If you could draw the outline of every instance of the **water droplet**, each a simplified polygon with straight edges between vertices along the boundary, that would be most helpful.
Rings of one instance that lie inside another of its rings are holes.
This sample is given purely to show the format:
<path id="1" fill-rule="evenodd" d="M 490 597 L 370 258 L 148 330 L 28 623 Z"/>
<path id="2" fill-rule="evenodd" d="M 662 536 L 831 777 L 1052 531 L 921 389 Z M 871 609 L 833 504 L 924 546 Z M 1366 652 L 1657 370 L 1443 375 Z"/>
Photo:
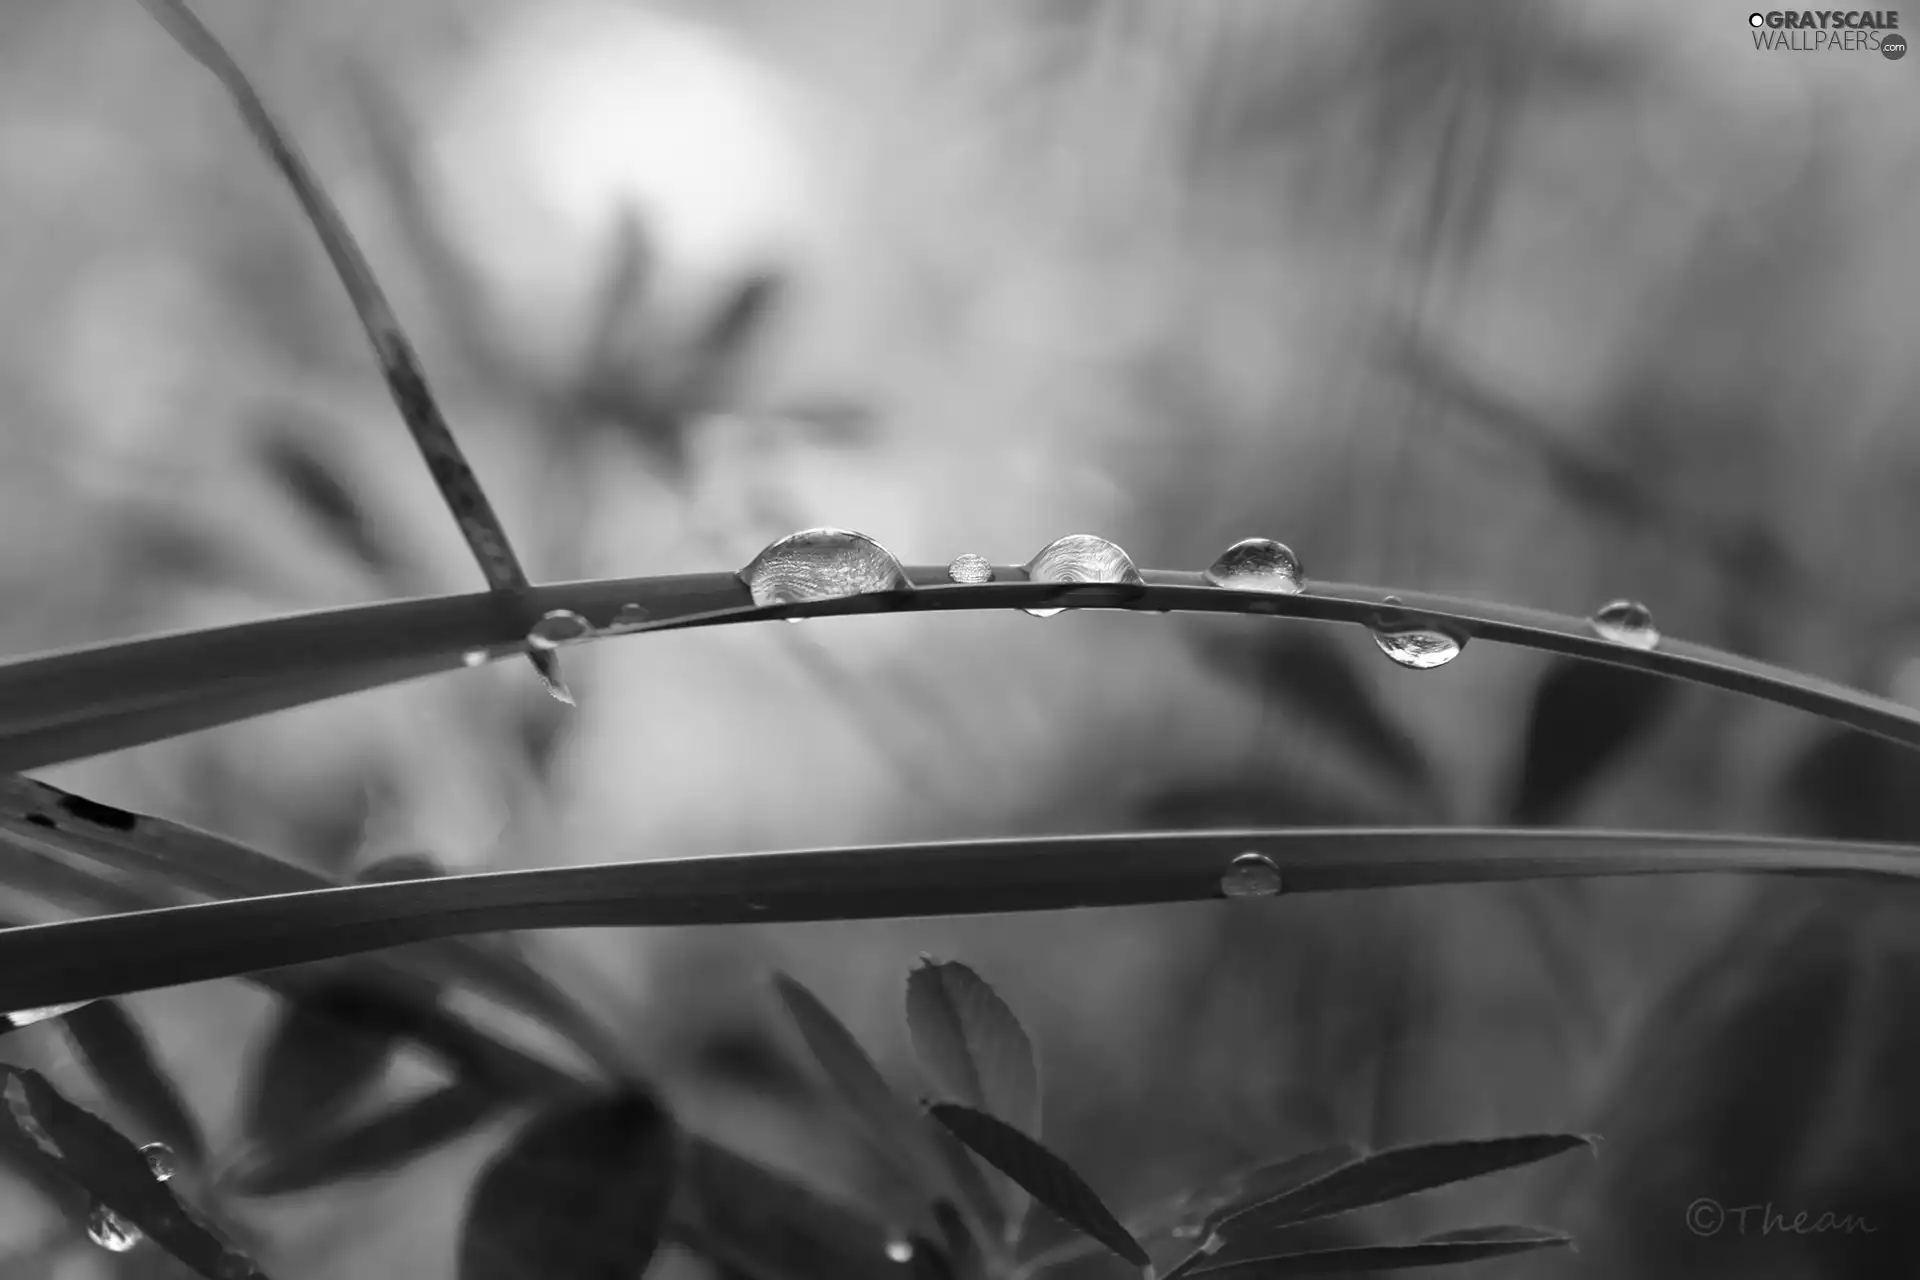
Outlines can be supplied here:
<path id="1" fill-rule="evenodd" d="M 72 1003 L 54 1005 L 13 1011 L 6 1014 L 1 1019 L 7 1027 L 18 1028 L 57 1018 L 83 1007 L 92 1001 L 81 1001 Z"/>
<path id="2" fill-rule="evenodd" d="M 94 1244 L 113 1253 L 125 1253 L 136 1247 L 144 1237 L 139 1228 L 119 1215 L 105 1204 L 96 1202 L 90 1210 L 87 1221 L 87 1234 Z"/>
<path id="3" fill-rule="evenodd" d="M 1279 594 L 1298 594 L 1303 588 L 1304 574 L 1298 557 L 1284 544 L 1270 539 L 1250 538 L 1233 543 L 1202 575 L 1212 585 L 1235 590 Z"/>
<path id="4" fill-rule="evenodd" d="M 1280 871 L 1270 858 L 1259 852 L 1246 852 L 1235 856 L 1221 879 L 1221 891 L 1228 898 L 1255 898 L 1275 896 L 1281 891 L 1282 883 Z"/>
<path id="5" fill-rule="evenodd" d="M 1413 625 L 1395 625 L 1382 620 L 1371 627 L 1374 642 L 1388 658 L 1401 666 L 1419 670 L 1433 669 L 1447 664 L 1459 656 L 1464 643 L 1442 632 Z M 1397 596 L 1385 596 L 1383 603 L 1393 607 L 1401 604 Z"/>
<path id="6" fill-rule="evenodd" d="M 622 605 L 613 618 L 612 625 L 616 628 L 621 628 L 639 626 L 651 621 L 650 610 L 637 603 L 630 602 Z"/>
<path id="7" fill-rule="evenodd" d="M 1173 1227 L 1170 1234 L 1177 1239 L 1190 1239 L 1197 1238 L 1203 1228 L 1203 1222 L 1182 1222 Z"/>
<path id="8" fill-rule="evenodd" d="M 163 1143 L 156 1142 L 143 1145 L 139 1149 L 147 1164 L 149 1171 L 157 1182 L 169 1182 L 178 1172 L 175 1154 L 170 1147 Z"/>
<path id="9" fill-rule="evenodd" d="M 591 633 L 592 627 L 581 615 L 569 610 L 555 610 L 547 613 L 532 626 L 527 637 L 527 643 L 536 650 L 552 651 L 565 644 L 581 640 Z"/>
<path id="10" fill-rule="evenodd" d="M 472 668 L 484 665 L 489 661 L 489 651 L 483 648 L 476 648 L 466 651 L 462 656 L 462 662 L 465 667 Z"/>
<path id="11" fill-rule="evenodd" d="M 1641 650 L 1653 650 L 1662 640 L 1649 609 L 1637 602 L 1622 599 L 1610 602 L 1594 613 L 1588 621 L 1595 633 L 1605 640 Z"/>
<path id="12" fill-rule="evenodd" d="M 902 1265 L 910 1263 L 914 1260 L 915 1248 L 911 1240 L 901 1236 L 893 1236 L 888 1239 L 885 1245 L 885 1254 L 890 1261 Z"/>
<path id="13" fill-rule="evenodd" d="M 898 559 L 878 542 L 862 533 L 823 527 L 794 533 L 769 544 L 738 575 L 748 588 L 755 606 L 766 607 L 904 590 L 912 585 Z"/>
<path id="14" fill-rule="evenodd" d="M 1039 552 L 1025 567 L 1029 580 L 1033 582 L 1139 584 L 1142 579 L 1127 553 L 1111 541 L 1096 535 L 1074 534 L 1058 539 Z M 1024 609 L 1034 617 L 1053 617 L 1065 611 L 1065 606 Z"/>
<path id="15" fill-rule="evenodd" d="M 947 570 L 951 581 L 961 584 L 982 584 L 992 582 L 994 577 L 992 564 L 983 556 L 973 553 L 963 553 L 952 560 Z"/>

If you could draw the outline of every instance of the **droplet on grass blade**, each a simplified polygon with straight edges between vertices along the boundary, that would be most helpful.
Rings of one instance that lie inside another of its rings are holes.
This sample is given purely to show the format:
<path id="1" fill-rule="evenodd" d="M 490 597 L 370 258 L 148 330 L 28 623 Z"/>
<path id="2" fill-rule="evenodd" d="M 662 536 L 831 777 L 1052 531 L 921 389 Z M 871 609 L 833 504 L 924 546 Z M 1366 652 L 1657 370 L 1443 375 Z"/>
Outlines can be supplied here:
<path id="1" fill-rule="evenodd" d="M 874 539 L 857 532 L 827 528 L 800 531 L 770 543 L 737 575 L 746 585 L 756 606 L 768 607 L 906 590 L 912 585 L 898 559 Z"/>
<path id="2" fill-rule="evenodd" d="M 885 1253 L 889 1261 L 903 1265 L 913 1262 L 915 1255 L 915 1250 L 911 1240 L 902 1235 L 890 1236 L 885 1245 Z"/>
<path id="3" fill-rule="evenodd" d="M 1250 538 L 1234 543 L 1203 573 L 1203 577 L 1214 585 L 1228 589 L 1273 594 L 1297 594 L 1303 589 L 1304 573 L 1299 559 L 1289 547 L 1277 541 L 1263 538 Z"/>
<path id="4" fill-rule="evenodd" d="M 1247 852 L 1236 855 L 1221 878 L 1221 892 L 1228 898 L 1257 898 L 1276 896 L 1282 888 L 1282 877 L 1278 868 L 1270 858 L 1260 852 Z"/>
<path id="5" fill-rule="evenodd" d="M 951 581 L 961 584 L 982 584 L 992 582 L 994 577 L 992 564 L 983 556 L 973 553 L 963 553 L 952 560 L 948 567 L 948 575 Z"/>
<path id="6" fill-rule="evenodd" d="M 1594 613 L 1588 620 L 1591 627 L 1600 638 L 1629 647 L 1649 652 L 1658 645 L 1661 638 L 1649 609 L 1638 602 L 1620 599 L 1605 605 Z"/>
<path id="7" fill-rule="evenodd" d="M 164 1143 L 155 1142 L 143 1145 L 139 1150 L 155 1180 L 162 1183 L 170 1181 L 177 1173 L 177 1166 L 173 1150 Z"/>
<path id="8" fill-rule="evenodd" d="M 1459 656 L 1463 648 L 1463 642 L 1441 631 L 1415 625 L 1397 624 L 1382 619 L 1371 625 L 1370 630 L 1375 643 L 1386 656 L 1397 664 L 1414 670 L 1427 670 L 1445 665 Z M 1400 603 L 1396 596 L 1387 596 L 1383 603 L 1397 607 Z"/>
<path id="9" fill-rule="evenodd" d="M 1097 535 L 1073 534 L 1055 540 L 1033 557 L 1024 568 L 1030 581 L 1046 583 L 1086 583 L 1139 584 L 1143 581 L 1128 554 L 1113 542 Z M 1022 611 L 1036 617 L 1053 617 L 1066 610 L 1062 607 L 1027 608 Z"/>
<path id="10" fill-rule="evenodd" d="M 591 633 L 592 627 L 581 615 L 569 610 L 552 610 L 541 617 L 528 632 L 527 643 L 536 650 L 552 651 L 563 645 L 584 639 Z"/>
<path id="11" fill-rule="evenodd" d="M 481 647 L 466 651 L 462 656 L 463 667 L 472 668 L 487 664 L 490 656 L 489 651 Z"/>
<path id="12" fill-rule="evenodd" d="M 135 1248 L 145 1238 L 139 1228 L 119 1215 L 107 1205 L 96 1202 L 89 1211 L 86 1230 L 91 1242 L 112 1253 L 126 1253 Z"/>

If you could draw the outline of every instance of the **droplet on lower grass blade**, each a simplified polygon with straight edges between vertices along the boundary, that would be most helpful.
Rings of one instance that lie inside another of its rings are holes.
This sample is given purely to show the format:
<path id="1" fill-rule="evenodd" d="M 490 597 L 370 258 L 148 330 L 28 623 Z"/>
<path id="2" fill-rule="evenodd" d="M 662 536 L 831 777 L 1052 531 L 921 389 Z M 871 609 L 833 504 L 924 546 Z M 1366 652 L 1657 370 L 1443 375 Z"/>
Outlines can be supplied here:
<path id="1" fill-rule="evenodd" d="M 1140 584 L 1143 580 L 1126 552 L 1113 542 L 1097 535 L 1073 534 L 1055 540 L 1033 557 L 1024 568 L 1030 581 L 1049 583 L 1085 583 Z M 1065 611 L 1065 607 L 1027 608 L 1023 611 L 1035 617 L 1053 617 Z"/>
<path id="2" fill-rule="evenodd" d="M 1397 664 L 1411 669 L 1426 670 L 1444 666 L 1459 656 L 1464 646 L 1464 642 L 1443 632 L 1415 625 L 1395 625 L 1382 620 L 1369 627 L 1375 643 L 1386 656 Z M 1400 603 L 1397 597 L 1387 596 L 1383 603 L 1397 607 Z"/>
<path id="3" fill-rule="evenodd" d="M 1202 575 L 1212 585 L 1234 590 L 1278 594 L 1296 594 L 1303 590 L 1304 574 L 1299 559 L 1289 547 L 1277 541 L 1263 538 L 1250 538 L 1233 543 Z"/>
<path id="4" fill-rule="evenodd" d="M 1222 876 L 1220 885 L 1223 895 L 1229 898 L 1257 898 L 1276 896 L 1282 889 L 1282 880 L 1280 870 L 1269 857 L 1259 852 L 1246 852 L 1235 856 Z"/>
<path id="5" fill-rule="evenodd" d="M 112 1253 L 127 1253 L 141 1243 L 143 1235 L 139 1228 L 119 1215 L 103 1203 L 96 1202 L 89 1211 L 87 1222 L 87 1234 L 94 1244 Z"/>
<path id="6" fill-rule="evenodd" d="M 737 575 L 746 585 L 756 606 L 768 607 L 906 590 L 912 586 L 903 566 L 891 552 L 869 536 L 848 530 L 821 528 L 794 533 L 769 544 Z"/>
<path id="7" fill-rule="evenodd" d="M 176 1157 L 172 1149 L 163 1143 L 156 1142 L 143 1145 L 139 1149 L 141 1154 L 145 1159 L 149 1170 L 156 1181 L 164 1183 L 170 1181 L 178 1172 Z"/>
<path id="8" fill-rule="evenodd" d="M 83 1007 L 92 1001 L 75 1002 L 13 1011 L 0 1015 L 0 1027 L 15 1029 L 57 1018 Z"/>
<path id="9" fill-rule="evenodd" d="M 1603 606 L 1588 619 L 1590 626 L 1600 638 L 1632 648 L 1650 652 L 1662 640 L 1649 609 L 1639 602 L 1617 599 Z"/>
<path id="10" fill-rule="evenodd" d="M 983 584 L 993 581 L 994 575 L 992 564 L 983 556 L 973 553 L 963 553 L 952 560 L 948 567 L 948 575 L 951 581 L 960 584 Z"/>
<path id="11" fill-rule="evenodd" d="M 563 609 L 547 612 L 530 629 L 526 638 L 528 645 L 537 650 L 552 651 L 563 645 L 585 639 L 592 631 L 592 627 L 580 614 Z"/>

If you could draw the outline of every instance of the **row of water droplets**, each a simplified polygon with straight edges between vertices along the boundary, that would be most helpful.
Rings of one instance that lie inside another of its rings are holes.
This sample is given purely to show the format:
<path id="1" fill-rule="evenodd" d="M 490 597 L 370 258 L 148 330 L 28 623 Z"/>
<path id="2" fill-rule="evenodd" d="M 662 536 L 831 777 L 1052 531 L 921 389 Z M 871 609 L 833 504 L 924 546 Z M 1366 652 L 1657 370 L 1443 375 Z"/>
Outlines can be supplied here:
<path id="1" fill-rule="evenodd" d="M 141 1243 L 145 1237 L 139 1227 L 124 1218 L 108 1205 L 96 1201 L 89 1211 L 86 1228 L 90 1240 L 103 1249 L 116 1253 L 127 1253 Z M 166 1183 L 176 1176 L 177 1166 L 174 1154 L 164 1143 L 145 1144 L 139 1151 L 155 1181 Z"/>

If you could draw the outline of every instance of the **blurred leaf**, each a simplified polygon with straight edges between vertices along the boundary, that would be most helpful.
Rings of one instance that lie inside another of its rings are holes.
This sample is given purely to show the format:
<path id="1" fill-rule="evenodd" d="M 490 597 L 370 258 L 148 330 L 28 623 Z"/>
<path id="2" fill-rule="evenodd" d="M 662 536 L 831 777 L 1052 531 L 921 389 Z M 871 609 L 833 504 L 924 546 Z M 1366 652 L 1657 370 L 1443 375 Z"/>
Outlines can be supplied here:
<path id="1" fill-rule="evenodd" d="M 1595 1140 L 1588 1135 L 1550 1134 L 1411 1145 L 1365 1156 L 1275 1195 L 1248 1199 L 1213 1220 L 1214 1231 L 1221 1235 L 1269 1230 L 1376 1205 L 1435 1188 L 1538 1162 L 1571 1150 L 1591 1147 Z"/>
<path id="2" fill-rule="evenodd" d="M 431 855 L 420 852 L 408 852 L 391 855 L 371 861 L 357 871 L 353 877 L 354 882 L 364 884 L 397 882 L 437 878 L 445 875 L 445 868 Z"/>
<path id="3" fill-rule="evenodd" d="M 104 1088 L 147 1128 L 152 1138 L 169 1146 L 177 1157 L 194 1167 L 204 1162 L 205 1146 L 202 1133 L 166 1069 L 160 1064 L 143 1030 L 118 1002 L 108 1000 L 95 1001 L 65 1015 L 61 1022 L 89 1069 Z"/>
<path id="4" fill-rule="evenodd" d="M 153 1177 L 146 1159 L 136 1147 L 104 1121 L 66 1100 L 37 1071 L 0 1065 L 0 1089 L 6 1103 L 0 1122 L 12 1127 L 100 1202 L 140 1229 L 155 1244 L 209 1280 L 265 1280 L 262 1272 L 246 1257 L 230 1247 L 192 1214 L 167 1186 Z"/>
<path id="5" fill-rule="evenodd" d="M 306 417 L 260 422 L 251 438 L 262 471 L 323 535 L 382 582 L 389 581 L 402 560 L 379 539 L 363 506 L 314 441 L 339 435 Z"/>
<path id="6" fill-rule="evenodd" d="M 1552 1248 L 1571 1248 L 1570 1236 L 1533 1227 L 1498 1226 L 1466 1229 L 1438 1234 L 1410 1244 L 1361 1246 L 1304 1252 L 1237 1261 L 1188 1273 L 1194 1277 L 1217 1277 L 1221 1280 L 1292 1280 L 1297 1277 L 1366 1273 L 1463 1264 Z"/>
<path id="7" fill-rule="evenodd" d="M 1608 664 L 1568 658 L 1552 662 L 1535 693 L 1526 730 L 1524 751 L 1509 814 L 1514 825 L 1543 826 L 1563 821 L 1600 775 L 1649 733 L 1677 697 L 1679 686 L 1668 680 Z"/>
<path id="8" fill-rule="evenodd" d="M 393 996 L 377 988 L 341 983 L 310 990 L 287 1003 L 252 1073 L 253 1083 L 245 1115 L 245 1128 L 252 1141 L 271 1152 L 300 1147 L 327 1128 L 375 1083 L 391 1058 L 408 1015 L 393 1007 Z"/>
<path id="9" fill-rule="evenodd" d="M 1034 1049 L 1016 1016 L 989 984 L 962 962 L 938 962 L 925 956 L 908 979 L 907 1020 L 916 1053 L 931 1078 L 951 1099 L 1004 1120 L 1031 1137 L 1039 1137 L 1041 1100 Z"/>
<path id="10" fill-rule="evenodd" d="M 658 1246 L 675 1187 L 675 1137 L 670 1119 L 649 1092 L 631 1084 L 615 1095 L 558 1102 L 538 1113 L 481 1172 L 468 1201 L 459 1250 L 459 1280 L 605 1280 L 642 1275 Z"/>
<path id="11" fill-rule="evenodd" d="M 503 1100 L 493 1092 L 472 1082 L 460 1082 L 398 1105 L 374 1117 L 269 1150 L 233 1170 L 222 1182 L 240 1194 L 255 1196 L 279 1195 L 386 1172 L 463 1136 L 498 1110 Z"/>
<path id="12" fill-rule="evenodd" d="M 1904 841 L 1920 835 L 1920 766 L 1909 753 L 1867 736 L 1842 730 L 1823 734 L 1791 764 L 1783 780 L 1782 794 L 1798 827 L 1829 838 L 1868 841 Z"/>
<path id="13" fill-rule="evenodd" d="M 1088 1235 L 1136 1267 L 1148 1267 L 1150 1258 L 1093 1190 L 1066 1162 L 1015 1128 L 983 1112 L 950 1103 L 932 1103 L 931 1114 L 966 1145 L 1024 1189 L 1062 1221 Z"/>
<path id="14" fill-rule="evenodd" d="M 1015 1186 L 1004 1199 L 995 1195 L 979 1165 L 967 1148 L 946 1129 L 921 1117 L 958 1199 L 958 1206 L 945 1198 L 936 1200 L 932 1207 L 937 1225 L 944 1227 L 943 1210 L 960 1212 L 977 1225 L 980 1241 L 989 1243 L 1007 1241 L 1017 1236 L 1019 1224 L 1026 1208 L 1026 1193 Z"/>
<path id="15" fill-rule="evenodd" d="M 670 393 L 666 409 L 678 416 L 716 409 L 732 398 L 744 364 L 784 298 L 787 284 L 781 276 L 762 272 L 747 279 L 716 310 L 690 344 L 681 376 Z"/>

